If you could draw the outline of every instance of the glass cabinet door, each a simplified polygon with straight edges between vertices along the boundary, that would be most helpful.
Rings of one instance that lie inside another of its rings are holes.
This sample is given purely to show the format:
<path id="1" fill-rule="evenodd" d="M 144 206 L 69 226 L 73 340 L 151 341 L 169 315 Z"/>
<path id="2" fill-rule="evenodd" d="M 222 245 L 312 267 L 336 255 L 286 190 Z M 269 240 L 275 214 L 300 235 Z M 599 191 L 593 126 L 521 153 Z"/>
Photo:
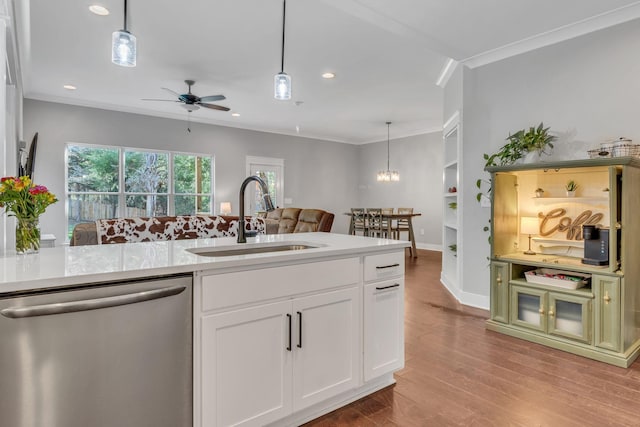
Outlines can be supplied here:
<path id="1" fill-rule="evenodd" d="M 548 296 L 549 303 L 547 315 L 548 317 L 548 333 L 588 343 L 591 343 L 591 306 L 592 302 L 591 298 L 560 294 L 550 292 Z"/>
<path id="2" fill-rule="evenodd" d="M 547 292 L 541 290 L 522 287 L 513 284 L 511 291 L 511 324 L 521 326 L 545 332 L 547 328 L 546 296 Z"/>

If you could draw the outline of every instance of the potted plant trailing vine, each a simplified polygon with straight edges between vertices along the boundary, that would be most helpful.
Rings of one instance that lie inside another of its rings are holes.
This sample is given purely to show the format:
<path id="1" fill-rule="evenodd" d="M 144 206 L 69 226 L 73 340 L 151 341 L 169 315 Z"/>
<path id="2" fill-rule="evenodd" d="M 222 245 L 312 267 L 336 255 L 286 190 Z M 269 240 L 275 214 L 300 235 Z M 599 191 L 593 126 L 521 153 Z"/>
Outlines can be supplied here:
<path id="1" fill-rule="evenodd" d="M 509 135 L 506 139 L 508 142 L 492 155 L 484 154 L 484 158 L 486 162 L 485 166 L 509 165 L 514 163 L 524 157 L 528 160 L 534 160 L 544 154 L 550 154 L 549 150 L 553 148 L 553 142 L 558 138 L 549 133 L 549 127 L 545 128 L 542 122 L 536 127 L 531 127 L 527 130 L 523 129 Z"/>

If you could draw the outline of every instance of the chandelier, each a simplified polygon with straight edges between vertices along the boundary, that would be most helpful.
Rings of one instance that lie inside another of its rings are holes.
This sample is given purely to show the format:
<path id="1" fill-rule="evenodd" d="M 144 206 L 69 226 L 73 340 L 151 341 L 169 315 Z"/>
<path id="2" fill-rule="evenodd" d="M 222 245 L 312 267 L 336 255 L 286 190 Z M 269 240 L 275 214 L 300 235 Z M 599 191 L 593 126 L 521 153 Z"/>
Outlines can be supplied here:
<path id="1" fill-rule="evenodd" d="M 389 163 L 389 148 L 390 144 L 389 135 L 389 127 L 392 122 L 386 122 L 388 130 L 387 145 L 387 169 L 377 172 L 377 181 L 382 182 L 400 181 L 399 175 L 399 172 L 394 170 L 394 171 L 390 170 Z"/>

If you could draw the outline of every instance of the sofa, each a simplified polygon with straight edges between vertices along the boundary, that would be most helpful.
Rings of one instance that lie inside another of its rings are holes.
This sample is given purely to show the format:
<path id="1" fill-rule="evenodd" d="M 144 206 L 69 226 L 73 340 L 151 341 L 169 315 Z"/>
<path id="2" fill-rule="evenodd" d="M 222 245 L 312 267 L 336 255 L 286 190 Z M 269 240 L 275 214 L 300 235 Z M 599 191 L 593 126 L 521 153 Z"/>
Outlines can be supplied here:
<path id="1" fill-rule="evenodd" d="M 70 242 L 70 246 L 142 242 L 147 241 L 170 240 L 222 237 L 237 237 L 238 216 L 220 215 L 216 216 L 204 215 L 182 216 L 149 217 L 131 218 L 101 219 L 94 222 L 77 224 L 73 230 Z M 245 217 L 245 231 L 254 231 L 260 234 L 294 233 L 320 231 L 330 232 L 333 221 L 334 215 L 325 211 L 314 209 L 280 208 L 268 214 L 266 218 L 250 217 Z"/>
<path id="2" fill-rule="evenodd" d="M 74 228 L 70 242 L 71 246 L 124 243 L 221 237 L 237 237 L 238 216 L 230 216 L 190 215 L 188 216 L 140 217 L 108 219 L 99 219 L 94 222 L 77 224 Z M 265 220 L 257 217 L 245 217 L 245 230 L 264 234 L 266 230 Z"/>
<path id="3" fill-rule="evenodd" d="M 317 209 L 285 208 L 277 208 L 270 212 L 267 212 L 265 220 L 266 224 L 266 234 L 280 234 L 310 232 L 330 232 L 334 219 L 334 214 L 323 210 Z"/>

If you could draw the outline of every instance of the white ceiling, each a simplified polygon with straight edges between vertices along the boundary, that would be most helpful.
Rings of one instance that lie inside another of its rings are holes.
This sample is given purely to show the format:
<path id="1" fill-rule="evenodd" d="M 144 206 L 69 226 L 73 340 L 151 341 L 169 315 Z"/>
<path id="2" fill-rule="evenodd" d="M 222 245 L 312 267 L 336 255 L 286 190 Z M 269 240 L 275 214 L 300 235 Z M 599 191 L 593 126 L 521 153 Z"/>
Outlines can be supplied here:
<path id="1" fill-rule="evenodd" d="M 282 0 L 129 0 L 128 28 L 138 39 L 137 68 L 123 68 L 110 63 L 111 33 L 123 27 L 123 0 L 16 0 L 18 36 L 25 98 L 45 100 L 187 120 L 187 112 L 176 103 L 146 102 L 140 98 L 168 98 L 161 86 L 185 94 L 185 79 L 197 80 L 192 92 L 200 96 L 223 94 L 228 98 L 218 103 L 231 108 L 230 112 L 201 109 L 190 114 L 193 121 L 358 144 L 387 139 L 386 121 L 391 121 L 391 139 L 441 129 L 443 92 L 435 83 L 449 57 L 473 67 L 577 35 L 640 17 L 640 1 L 618 0 L 288 0 L 287 6 L 285 70 L 293 79 L 293 100 L 277 102 L 273 97 L 273 77 L 280 69 Z M 95 3 L 107 7 L 112 13 L 104 18 L 90 13 L 87 6 Z M 337 73 L 335 80 L 323 80 L 320 75 L 327 70 Z M 76 92 L 63 89 L 64 83 L 77 86 Z M 231 117 L 233 110 L 242 116 Z"/>

